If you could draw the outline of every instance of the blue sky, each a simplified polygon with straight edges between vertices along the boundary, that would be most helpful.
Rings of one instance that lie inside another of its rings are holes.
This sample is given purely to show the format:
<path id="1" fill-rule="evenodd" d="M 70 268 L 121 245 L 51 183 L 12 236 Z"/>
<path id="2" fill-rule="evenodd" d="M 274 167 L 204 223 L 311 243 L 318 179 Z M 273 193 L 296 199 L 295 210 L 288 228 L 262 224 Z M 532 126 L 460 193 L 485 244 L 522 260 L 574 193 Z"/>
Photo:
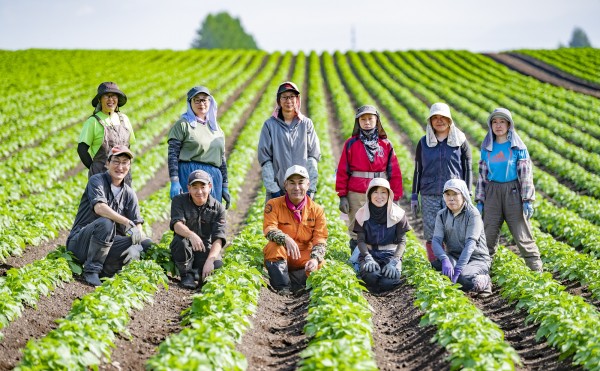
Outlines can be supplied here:
<path id="1" fill-rule="evenodd" d="M 195 0 L 0 0 L 0 49 L 50 48 L 55 49 L 187 49 L 206 14 L 225 11 L 240 19 L 247 32 L 252 34 L 261 48 L 270 51 L 349 50 L 464 49 L 481 52 L 507 50 L 521 48 L 556 48 L 559 43 L 567 44 L 574 28 L 578 26 L 584 29 L 593 45 L 600 48 L 600 0 L 508 0 L 504 1 L 448 0 L 413 1 L 391 0 L 343 0 L 335 1 L 319 0 L 281 1 L 263 0 L 227 0 L 210 2 Z M 352 29 L 355 36 L 352 42 Z"/>

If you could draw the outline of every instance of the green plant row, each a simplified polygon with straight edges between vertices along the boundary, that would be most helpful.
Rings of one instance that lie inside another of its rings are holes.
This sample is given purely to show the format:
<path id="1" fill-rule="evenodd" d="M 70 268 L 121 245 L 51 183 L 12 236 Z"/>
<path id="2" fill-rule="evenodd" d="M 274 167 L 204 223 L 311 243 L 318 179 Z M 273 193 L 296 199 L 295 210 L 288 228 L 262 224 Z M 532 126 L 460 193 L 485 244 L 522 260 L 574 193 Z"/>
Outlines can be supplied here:
<path id="1" fill-rule="evenodd" d="M 600 53 L 597 49 L 589 47 L 590 48 L 562 48 L 555 50 L 537 50 L 525 49 L 515 50 L 519 53 L 529 55 L 579 78 L 600 84 L 600 76 L 592 72 L 600 70 Z"/>
<path id="2" fill-rule="evenodd" d="M 483 314 L 447 277 L 432 269 L 424 254 L 423 250 L 413 233 L 409 233 L 403 268 L 407 282 L 416 288 L 416 296 L 415 305 L 425 312 L 420 322 L 420 326 L 434 325 L 438 330 L 432 339 L 450 351 L 451 369 L 494 370 L 514 370 L 515 364 L 519 364 L 520 360 L 516 352 L 504 339 L 504 334 L 500 328 Z"/>
<path id="3" fill-rule="evenodd" d="M 95 291 L 75 301 L 69 313 L 64 319 L 58 320 L 58 327 L 50 332 L 43 338 L 29 342 L 23 350 L 23 358 L 14 370 L 55 370 L 98 369 L 98 365 L 104 360 L 109 361 L 116 334 L 126 337 L 131 337 L 126 327 L 130 319 L 130 312 L 135 309 L 142 309 L 145 303 L 151 303 L 160 283 L 166 288 L 168 280 L 161 267 L 152 261 L 141 260 L 130 263 L 117 275 L 104 281 Z"/>
<path id="4" fill-rule="evenodd" d="M 534 78 L 517 73 L 486 56 L 471 52 L 446 50 L 439 53 L 444 57 L 440 62 L 451 61 L 462 67 L 462 72 L 458 72 L 461 76 L 471 74 L 483 80 L 491 79 L 497 81 L 503 81 L 508 85 L 519 86 L 521 91 L 531 93 L 543 106 L 546 112 L 553 115 L 556 111 L 552 108 L 556 107 L 557 111 L 568 112 L 576 120 L 597 122 L 600 103 L 597 98 L 581 94 L 562 88 L 543 83 Z M 569 123 L 574 120 L 565 120 Z"/>
<path id="5" fill-rule="evenodd" d="M 313 51 L 309 57 L 309 84 L 308 88 L 309 104 L 309 113 L 314 122 L 321 144 L 320 179 L 319 183 L 318 202 L 324 208 L 328 222 L 328 244 L 327 259 L 323 267 L 310 275 L 307 281 L 307 287 L 310 291 L 310 300 L 304 333 L 311 339 L 307 347 L 301 354 L 302 359 L 299 364 L 299 370 L 341 369 L 366 370 L 376 370 L 377 366 L 373 358 L 372 347 L 372 333 L 371 308 L 362 294 L 363 289 L 355 275 L 354 271 L 346 262 L 349 256 L 346 227 L 340 219 L 337 210 L 337 196 L 334 190 L 334 181 L 332 177 L 322 175 L 335 173 L 335 165 L 331 149 L 331 142 L 328 131 L 328 121 L 323 80 L 318 56 Z M 297 81 L 304 81 L 304 73 L 298 73 L 295 77 Z M 296 71 L 304 71 L 304 67 L 298 68 L 298 60 Z"/>
<path id="6" fill-rule="evenodd" d="M 38 301 L 41 295 L 47 296 L 50 293 L 58 286 L 62 286 L 63 282 L 68 282 L 72 280 L 72 268 L 77 269 L 77 265 L 72 261 L 71 255 L 64 253 L 64 246 L 52 252 L 46 257 L 20 268 L 10 268 L 3 277 L 0 277 L 0 329 L 5 327 L 17 318 L 21 316 L 24 306 L 27 305 L 35 308 Z M 0 332 L 0 341 L 3 336 Z"/>
<path id="7" fill-rule="evenodd" d="M 267 65 L 263 67 L 261 74 L 265 74 L 269 79 L 265 89 L 266 93 L 262 95 L 244 126 L 237 139 L 236 144 L 230 155 L 228 160 L 229 172 L 229 188 L 232 199 L 231 208 L 236 210 L 240 192 L 245 192 L 244 183 L 247 175 L 253 166 L 253 162 L 248 160 L 255 158 L 257 153 L 260 134 L 262 125 L 272 111 L 275 101 L 275 96 L 270 93 L 275 92 L 277 88 L 285 79 L 291 64 L 292 56 L 291 52 L 287 52 L 283 57 L 277 52 L 270 55 Z M 254 95 L 259 94 L 259 86 L 254 85 Z"/>
<path id="8" fill-rule="evenodd" d="M 584 301 L 582 297 L 568 294 L 563 286 L 554 281 L 549 273 L 540 274 L 532 271 L 526 266 L 521 258 L 501 245 L 494 259 L 494 263 L 492 267 L 492 277 L 494 282 L 501 287 L 501 295 L 511 302 L 517 302 L 517 309 L 524 309 L 528 311 L 527 323 L 533 322 L 539 325 L 535 340 L 545 338 L 548 343 L 559 351 L 562 359 L 573 356 L 573 364 L 582 366 L 587 369 L 594 370 L 600 370 L 600 329 L 598 325 L 600 317 L 596 308 Z"/>
<path id="9" fill-rule="evenodd" d="M 555 236 L 565 239 L 570 245 L 576 248 L 580 248 L 585 252 L 597 258 L 600 258 L 600 228 L 587 220 L 581 218 L 573 211 L 562 208 L 558 208 L 545 199 L 536 200 L 536 210 L 535 219 L 540 222 L 541 228 Z"/>
<path id="10" fill-rule="evenodd" d="M 600 161 L 600 157 L 596 154 L 600 149 L 600 141 L 592 136 L 574 127 L 572 123 L 552 118 L 540 107 L 533 108 L 516 100 L 513 96 L 519 94 L 524 102 L 534 100 L 529 92 L 523 92 L 506 85 L 505 81 L 492 82 L 463 78 L 437 63 L 440 58 L 433 60 L 424 52 L 412 52 L 408 54 L 415 57 L 422 64 L 423 68 L 442 77 L 446 80 L 445 84 L 458 93 L 468 90 L 493 102 L 497 106 L 508 107 L 516 117 L 520 131 L 528 132 L 529 136 L 543 140 L 546 146 L 554 148 L 573 161 L 594 170 Z M 577 156 L 589 154 L 589 159 L 581 160 Z M 587 123 L 584 128 L 588 128 L 591 124 Z"/>
<path id="11" fill-rule="evenodd" d="M 244 228 L 234 239 L 231 245 L 227 248 L 224 259 L 224 265 L 207 278 L 200 294 L 194 295 L 192 305 L 182 313 L 184 318 L 182 324 L 189 326 L 179 333 L 171 335 L 159 345 L 157 353 L 148 360 L 146 368 L 150 370 L 190 370 L 194 369 L 245 370 L 248 364 L 244 356 L 236 350 L 236 343 L 240 341 L 244 333 L 251 327 L 250 316 L 256 312 L 260 288 L 265 285 L 261 272 L 262 268 L 262 248 L 264 241 L 262 230 L 262 213 L 264 193 L 260 191 L 249 212 L 249 217 Z"/>
<path id="12" fill-rule="evenodd" d="M 555 240 L 552 236 L 544 233 L 535 226 L 533 230 L 537 246 L 540 249 L 541 257 L 546 267 L 557 273 L 563 279 L 575 280 L 586 286 L 595 299 L 600 299 L 600 261 L 590 257 L 589 255 L 577 252 L 569 245 Z"/>

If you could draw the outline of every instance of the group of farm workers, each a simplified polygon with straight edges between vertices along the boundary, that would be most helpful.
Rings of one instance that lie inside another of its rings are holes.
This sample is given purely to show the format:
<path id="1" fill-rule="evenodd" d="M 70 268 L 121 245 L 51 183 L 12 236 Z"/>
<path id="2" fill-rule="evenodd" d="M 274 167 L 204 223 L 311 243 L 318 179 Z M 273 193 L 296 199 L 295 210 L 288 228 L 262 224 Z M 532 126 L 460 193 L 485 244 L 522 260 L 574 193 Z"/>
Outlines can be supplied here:
<path id="1" fill-rule="evenodd" d="M 410 207 L 413 219 L 422 214 L 424 249 L 431 266 L 465 290 L 484 296 L 492 293 L 490 268 L 498 244 L 500 228 L 505 220 L 528 268 L 542 271 L 539 251 L 532 236 L 529 219 L 533 213 L 534 191 L 531 162 L 526 146 L 517 134 L 511 112 L 504 108 L 497 108 L 487 117 L 488 133 L 483 141 L 473 204 L 471 190 L 473 181 L 471 150 L 465 135 L 455 126 L 448 104 L 435 103 L 430 108 L 425 134 L 417 144 Z M 263 125 L 258 145 L 258 157 L 266 193 L 263 230 L 267 242 L 263 250 L 265 268 L 271 289 L 282 295 L 302 292 L 308 276 L 325 264 L 328 230 L 323 207 L 316 203 L 320 144 L 312 120 L 301 113 L 300 89 L 290 81 L 280 84 L 276 93 L 276 108 Z M 89 178 L 66 246 L 83 265 L 83 279 L 93 286 L 102 285 L 101 278 L 111 276 L 152 247 L 152 240 L 144 234 L 137 195 L 132 188 L 131 166 L 135 156 L 130 148 L 135 139 L 130 121 L 120 110 L 128 99 L 114 82 L 103 82 L 92 100 L 93 113 L 85 122 L 79 139 L 78 152 L 81 161 L 89 170 Z M 222 266 L 222 256 L 226 243 L 226 211 L 230 204 L 224 134 L 217 121 L 217 102 L 206 86 L 195 86 L 187 92 L 186 110 L 168 132 L 168 168 L 171 185 L 171 256 L 178 269 L 180 286 L 194 291 L 216 269 Z M 402 264 L 410 226 L 407 214 L 400 205 L 403 189 L 401 168 L 375 106 L 367 105 L 357 108 L 352 136 L 345 141 L 337 167 L 335 188 L 339 197 L 339 209 L 347 221 L 351 262 L 367 288 L 373 292 L 386 292 L 401 285 Z"/>

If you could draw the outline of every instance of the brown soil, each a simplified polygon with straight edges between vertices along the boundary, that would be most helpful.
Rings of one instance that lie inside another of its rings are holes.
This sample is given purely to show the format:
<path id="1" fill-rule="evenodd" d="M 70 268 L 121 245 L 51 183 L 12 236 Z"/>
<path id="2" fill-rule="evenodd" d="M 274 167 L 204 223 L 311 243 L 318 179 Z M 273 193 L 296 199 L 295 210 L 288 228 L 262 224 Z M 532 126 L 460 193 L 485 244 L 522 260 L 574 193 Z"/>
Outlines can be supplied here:
<path id="1" fill-rule="evenodd" d="M 600 98 L 600 86 L 586 81 L 566 73 L 553 66 L 531 57 L 516 53 L 488 53 L 486 55 L 498 62 L 518 72 L 535 78 L 541 81 L 566 88 L 567 89 Z"/>
<path id="2" fill-rule="evenodd" d="M 306 319 L 309 297 L 307 293 L 299 297 L 283 297 L 264 287 L 260 293 L 258 311 L 252 320 L 253 326 L 243 337 L 242 342 L 238 345 L 237 350 L 243 353 L 247 358 L 249 370 L 295 370 L 297 364 L 300 360 L 300 352 L 305 349 L 308 340 L 303 331 Z"/>

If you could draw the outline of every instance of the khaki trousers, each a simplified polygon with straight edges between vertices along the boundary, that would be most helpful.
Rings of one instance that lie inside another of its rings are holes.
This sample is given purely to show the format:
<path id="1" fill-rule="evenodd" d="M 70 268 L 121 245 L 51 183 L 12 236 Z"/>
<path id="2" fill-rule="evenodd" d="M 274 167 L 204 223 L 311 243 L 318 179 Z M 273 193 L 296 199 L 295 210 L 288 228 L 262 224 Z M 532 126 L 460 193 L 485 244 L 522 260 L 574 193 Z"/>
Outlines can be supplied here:
<path id="1" fill-rule="evenodd" d="M 489 252 L 492 257 L 496 253 L 500 230 L 503 222 L 506 222 L 512 235 L 525 262 L 530 269 L 536 271 L 542 271 L 542 265 L 539 250 L 533 238 L 530 224 L 523 214 L 523 207 L 517 181 L 512 181 L 504 183 L 490 182 L 486 185 L 486 196 L 484 204 L 483 218 L 485 234 Z"/>

